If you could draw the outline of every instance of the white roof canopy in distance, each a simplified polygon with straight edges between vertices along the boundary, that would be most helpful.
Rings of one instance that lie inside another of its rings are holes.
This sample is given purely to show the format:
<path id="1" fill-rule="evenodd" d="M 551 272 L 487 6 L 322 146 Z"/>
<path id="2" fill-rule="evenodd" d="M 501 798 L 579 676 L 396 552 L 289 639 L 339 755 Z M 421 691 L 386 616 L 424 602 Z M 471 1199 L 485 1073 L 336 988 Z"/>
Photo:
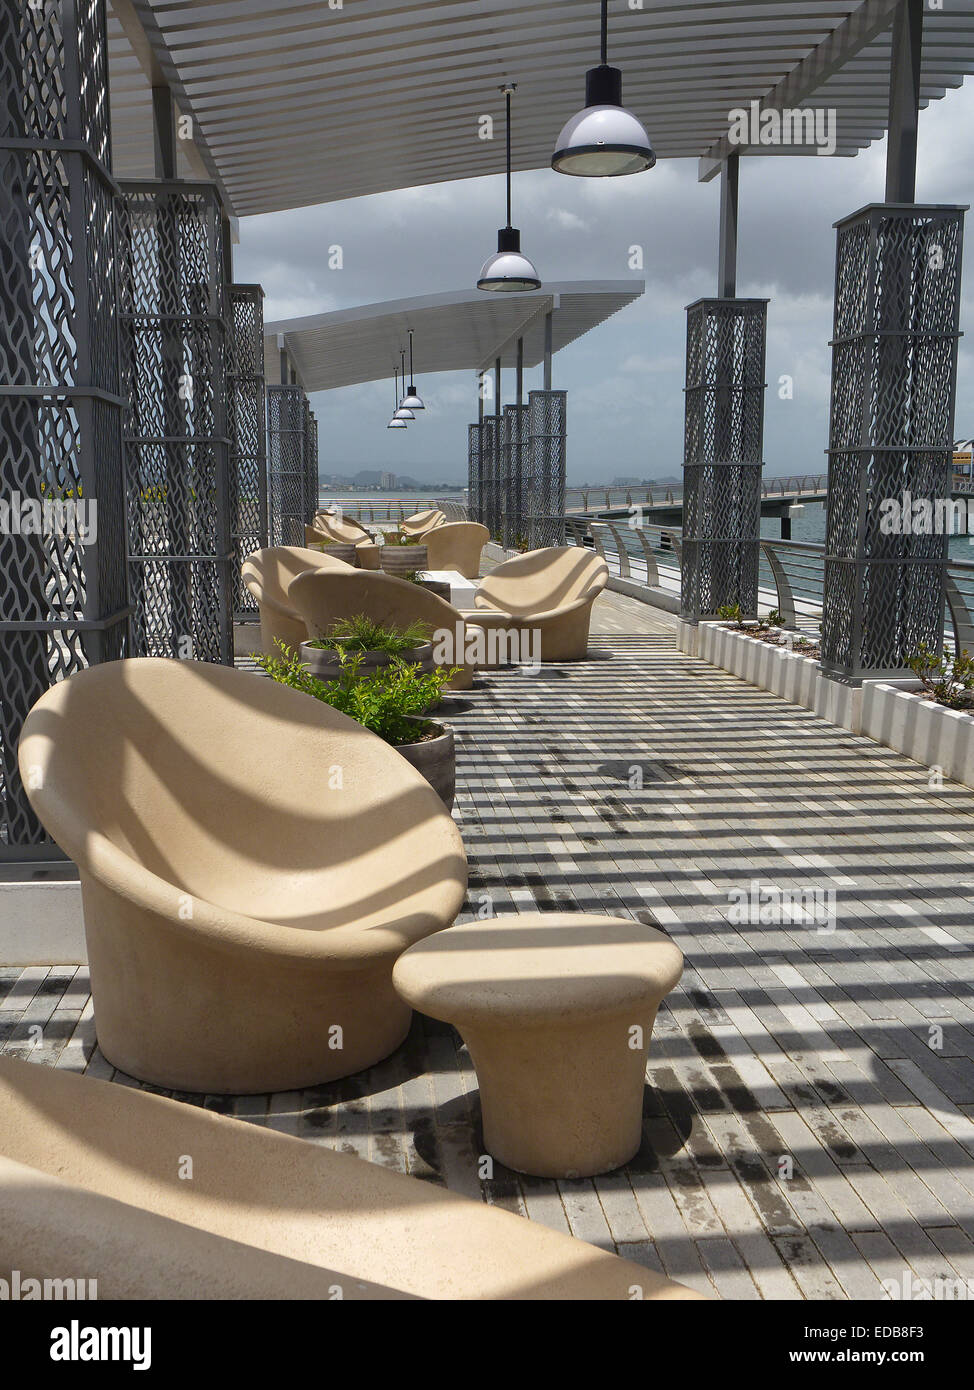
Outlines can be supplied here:
<path id="1" fill-rule="evenodd" d="M 491 369 L 499 356 L 504 367 L 515 367 L 517 339 L 524 338 L 524 367 L 534 367 L 544 359 L 545 314 L 552 311 L 552 350 L 556 353 L 644 294 L 643 280 L 623 281 L 554 283 L 538 291 L 507 295 L 488 295 L 468 290 L 375 304 L 269 324 L 265 328 L 265 362 L 267 383 L 280 382 L 280 334 L 305 391 L 313 392 L 393 377 L 400 364 L 400 347 L 408 349 L 408 330 L 413 328 L 416 382 L 420 385 L 431 372 Z"/>
<path id="2" fill-rule="evenodd" d="M 184 162 L 218 179 L 238 217 L 503 171 L 505 150 L 500 122 L 493 141 L 477 138 L 481 115 L 502 116 L 501 82 L 517 82 L 513 169 L 547 168 L 560 126 L 583 104 L 584 73 L 599 57 L 598 0 L 345 0 L 340 10 L 321 0 L 109 0 L 113 124 L 119 177 L 153 176 L 149 86 L 163 76 L 194 123 L 195 149 Z M 850 156 L 884 133 L 888 116 L 891 0 L 643 0 L 641 9 L 610 0 L 609 61 L 624 73 L 624 100 L 644 123 L 659 157 L 719 158 L 726 150 L 729 111 L 751 103 L 835 108 L 839 154 Z M 922 99 L 926 105 L 974 71 L 974 0 L 947 0 L 941 10 L 925 6 Z M 761 146 L 750 153 L 814 153 L 813 147 Z"/>

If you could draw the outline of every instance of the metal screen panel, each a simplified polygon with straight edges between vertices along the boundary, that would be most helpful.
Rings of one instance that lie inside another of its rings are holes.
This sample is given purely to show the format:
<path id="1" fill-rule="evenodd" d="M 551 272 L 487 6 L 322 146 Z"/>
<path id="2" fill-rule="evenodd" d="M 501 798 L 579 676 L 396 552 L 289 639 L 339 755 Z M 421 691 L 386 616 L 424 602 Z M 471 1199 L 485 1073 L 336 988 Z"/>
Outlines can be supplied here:
<path id="1" fill-rule="evenodd" d="M 959 323 L 964 208 L 911 205 L 872 205 L 838 223 L 822 655 L 823 669 L 834 676 L 851 680 L 902 674 L 906 657 L 922 642 L 935 651 L 942 643 L 948 535 L 883 530 L 881 506 L 885 499 L 933 504 L 950 498 Z"/>
<path id="2" fill-rule="evenodd" d="M 767 300 L 729 298 L 700 300 L 688 306 L 686 376 L 683 543 L 681 615 L 689 623 L 714 616 L 721 605 L 738 603 L 746 617 L 757 613 L 760 536 L 760 488 L 762 472 Z"/>
<path id="3" fill-rule="evenodd" d="M 477 422 L 468 426 L 468 472 L 467 505 L 469 518 L 474 521 L 482 522 L 481 433 L 481 423 Z"/>
<path id="4" fill-rule="evenodd" d="M 308 525 L 312 522 L 317 510 L 319 493 L 318 456 L 318 434 L 317 421 L 305 396 L 304 457 L 305 481 L 304 520 Z"/>
<path id="5" fill-rule="evenodd" d="M 305 407 L 306 400 L 303 390 L 298 385 L 272 385 L 267 387 L 269 504 L 271 517 L 271 544 L 304 546 L 304 526 L 309 520 L 305 435 L 307 420 Z"/>
<path id="6" fill-rule="evenodd" d="M 230 285 L 231 329 L 229 341 L 228 418 L 230 446 L 231 536 L 234 551 L 235 617 L 257 619 L 258 613 L 256 601 L 242 582 L 240 571 L 243 560 L 250 554 L 268 544 L 265 394 L 263 340 L 263 291 L 259 285 Z"/>
<path id="7" fill-rule="evenodd" d="M 499 484 L 500 438 L 501 418 L 493 414 L 484 417 L 481 427 L 480 440 L 480 521 L 488 528 L 492 539 L 498 538 L 500 529 L 499 498 L 500 491 Z"/>
<path id="8" fill-rule="evenodd" d="M 529 393 L 528 406 L 528 462 L 527 495 L 528 538 L 531 549 L 565 544 L 564 517 L 566 500 L 567 414 L 567 392 L 563 390 L 537 390 Z"/>
<path id="9" fill-rule="evenodd" d="M 503 532 L 504 544 L 508 548 L 527 544 L 527 486 L 530 475 L 529 428 L 529 406 L 507 405 L 504 411 L 503 422 L 504 440 L 503 463 Z"/>
<path id="10" fill-rule="evenodd" d="M 138 654 L 232 663 L 232 601 L 236 591 L 230 526 L 232 491 L 230 486 L 227 399 L 229 297 L 225 274 L 221 207 L 216 185 L 177 181 L 123 182 L 119 210 L 122 255 L 120 304 L 123 340 L 123 380 L 128 402 L 125 448 L 130 580 L 135 606 L 132 637 Z"/>
<path id="11" fill-rule="evenodd" d="M 90 664 L 127 655 L 129 615 L 122 494 L 122 400 L 119 383 L 113 181 L 111 175 L 104 0 L 29 5 L 20 0 L 0 1 L 0 464 L 0 860 L 25 861 L 61 857 L 31 810 L 17 769 L 17 744 L 24 719 L 34 703 L 53 683 Z"/>

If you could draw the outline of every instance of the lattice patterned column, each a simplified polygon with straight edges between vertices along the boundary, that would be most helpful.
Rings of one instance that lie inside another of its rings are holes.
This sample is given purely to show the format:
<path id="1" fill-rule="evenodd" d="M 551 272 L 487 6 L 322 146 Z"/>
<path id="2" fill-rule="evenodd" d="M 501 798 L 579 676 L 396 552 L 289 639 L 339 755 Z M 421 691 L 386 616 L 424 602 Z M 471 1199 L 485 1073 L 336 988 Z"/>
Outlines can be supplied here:
<path id="1" fill-rule="evenodd" d="M 317 421 L 306 396 L 304 402 L 305 414 L 304 447 L 305 485 L 304 518 L 307 525 L 312 523 L 317 510 L 319 494 L 318 459 L 318 430 Z"/>
<path id="2" fill-rule="evenodd" d="M 715 615 L 720 605 L 738 603 L 746 617 L 757 613 L 760 540 L 760 490 L 763 448 L 767 299 L 702 299 L 688 306 L 681 617 L 692 624 Z"/>
<path id="3" fill-rule="evenodd" d="M 234 551 L 235 577 L 235 618 L 256 618 L 258 613 L 256 602 L 240 579 L 240 567 L 247 556 L 268 543 L 268 512 L 267 503 L 265 391 L 263 341 L 263 289 L 258 285 L 230 285 L 232 328 L 230 339 L 230 371 L 228 379 L 228 411 L 232 513 L 231 535 Z"/>
<path id="4" fill-rule="evenodd" d="M 481 509 L 480 521 L 487 527 L 492 538 L 499 532 L 499 478 L 500 418 L 494 415 L 484 416 L 481 427 L 480 444 L 480 487 Z"/>
<path id="5" fill-rule="evenodd" d="M 304 541 L 304 526 L 307 520 L 307 475 L 305 449 L 305 398 L 303 390 L 295 385 L 272 385 L 267 388 L 268 416 L 268 467 L 270 507 L 272 523 L 272 545 L 302 545 Z"/>
<path id="6" fill-rule="evenodd" d="M 829 675 L 854 681 L 903 673 L 905 659 L 921 643 L 938 650 L 942 640 L 948 535 L 884 533 L 880 525 L 883 499 L 927 503 L 950 498 L 960 303 L 964 208 L 911 205 L 872 205 L 838 223 L 823 626 L 822 667 Z"/>
<path id="7" fill-rule="evenodd" d="M 535 549 L 565 544 L 565 514 L 567 427 L 567 392 L 563 390 L 536 390 L 529 393 L 528 408 L 529 462 L 529 510 L 532 534 L 530 542 Z"/>
<path id="8" fill-rule="evenodd" d="M 125 254 L 122 263 L 123 372 L 130 407 L 126 422 L 126 479 L 131 585 L 135 603 L 134 638 L 139 654 L 192 658 L 228 664 L 232 662 L 232 607 L 236 589 L 232 540 L 227 397 L 229 296 L 225 270 L 221 203 L 215 185 L 182 181 L 124 181 L 119 220 Z"/>
<path id="9" fill-rule="evenodd" d="M 122 482 L 122 397 L 119 384 L 115 249 L 104 0 L 48 0 L 37 8 L 20 0 L 0 0 L 0 524 L 0 858 L 11 862 L 59 857 L 31 810 L 17 770 L 17 744 L 23 720 L 36 699 L 54 682 L 90 664 L 127 655 L 129 617 Z M 83 544 L 83 529 L 94 526 L 89 543 Z"/>
<path id="10" fill-rule="evenodd" d="M 529 451 L 529 406 L 508 405 L 504 412 L 504 455 L 506 463 L 505 474 L 504 507 L 505 524 L 504 531 L 504 543 L 506 547 L 513 547 L 526 538 L 526 507 L 527 481 L 530 474 Z"/>
<path id="11" fill-rule="evenodd" d="M 471 521 L 482 522 L 482 489 L 481 422 L 468 425 L 468 516 Z"/>

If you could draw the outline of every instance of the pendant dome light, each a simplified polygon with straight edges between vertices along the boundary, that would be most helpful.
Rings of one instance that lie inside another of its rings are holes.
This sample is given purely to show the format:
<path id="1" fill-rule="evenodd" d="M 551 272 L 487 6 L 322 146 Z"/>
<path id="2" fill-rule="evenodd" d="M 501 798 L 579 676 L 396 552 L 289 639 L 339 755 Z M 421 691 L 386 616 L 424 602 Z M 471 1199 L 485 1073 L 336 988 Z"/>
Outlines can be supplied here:
<path id="1" fill-rule="evenodd" d="M 401 402 L 401 407 L 408 408 L 413 411 L 425 409 L 424 403 L 417 393 L 414 383 L 413 362 L 413 330 L 409 328 L 410 385 L 407 392 Z"/>
<path id="2" fill-rule="evenodd" d="M 607 0 L 601 0 L 601 65 L 586 72 L 586 106 L 568 121 L 559 135 L 551 164 L 554 170 L 564 174 L 583 177 L 615 177 L 641 172 L 654 166 L 656 157 L 645 129 L 635 115 L 622 106 L 622 72 L 607 64 Z"/>
<path id="3" fill-rule="evenodd" d="M 541 281 L 536 269 L 529 259 L 522 254 L 520 248 L 520 232 L 511 225 L 511 97 L 517 84 L 508 84 L 501 88 L 506 98 L 506 117 L 507 121 L 506 150 L 507 226 L 498 232 L 498 252 L 484 263 L 477 284 L 479 290 L 495 292 L 521 292 L 541 288 Z"/>
<path id="4" fill-rule="evenodd" d="M 395 390 L 395 398 L 396 404 L 393 415 L 387 426 L 388 429 L 407 429 L 406 419 L 400 417 L 398 405 L 399 395 L 398 368 L 396 369 Z"/>
<path id="5" fill-rule="evenodd" d="M 411 408 L 406 405 L 405 396 L 399 403 L 398 407 L 394 414 L 393 418 L 406 422 L 414 420 L 415 416 Z M 401 348 L 402 378 L 405 385 L 405 350 Z M 398 374 L 397 376 L 397 395 L 398 393 Z"/>

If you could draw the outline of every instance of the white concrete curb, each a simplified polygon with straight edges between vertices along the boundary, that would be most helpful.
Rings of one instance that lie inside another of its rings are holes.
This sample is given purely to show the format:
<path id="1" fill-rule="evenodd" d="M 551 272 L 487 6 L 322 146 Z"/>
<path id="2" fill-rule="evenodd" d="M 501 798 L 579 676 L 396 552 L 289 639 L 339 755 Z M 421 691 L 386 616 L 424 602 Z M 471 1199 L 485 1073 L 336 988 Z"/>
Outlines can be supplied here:
<path id="1" fill-rule="evenodd" d="M 80 883 L 76 881 L 41 881 L 35 880 L 0 882 L 0 965 L 8 966 L 85 964 L 87 960 Z"/>

